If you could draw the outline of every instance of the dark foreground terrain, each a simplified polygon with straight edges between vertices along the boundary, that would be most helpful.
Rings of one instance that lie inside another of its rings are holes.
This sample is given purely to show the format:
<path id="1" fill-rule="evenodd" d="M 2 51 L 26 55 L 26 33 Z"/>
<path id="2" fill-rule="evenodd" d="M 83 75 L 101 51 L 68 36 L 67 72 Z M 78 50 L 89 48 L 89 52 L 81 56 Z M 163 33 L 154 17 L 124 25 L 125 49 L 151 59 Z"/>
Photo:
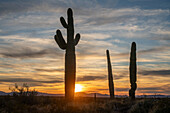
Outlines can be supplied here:
<path id="1" fill-rule="evenodd" d="M 28 97 L 20 96 L 16 97 L 8 96 L 0 96 L 0 113 L 170 113 L 170 98 L 153 98 L 147 99 L 149 98 L 144 99 L 140 98 L 141 99 L 136 99 L 136 101 L 131 101 L 127 98 L 119 98 L 111 100 L 107 98 L 98 98 L 97 97 L 96 102 L 94 98 L 86 97 L 77 97 L 74 102 L 66 103 L 63 97 L 57 97 L 37 96 Z"/>

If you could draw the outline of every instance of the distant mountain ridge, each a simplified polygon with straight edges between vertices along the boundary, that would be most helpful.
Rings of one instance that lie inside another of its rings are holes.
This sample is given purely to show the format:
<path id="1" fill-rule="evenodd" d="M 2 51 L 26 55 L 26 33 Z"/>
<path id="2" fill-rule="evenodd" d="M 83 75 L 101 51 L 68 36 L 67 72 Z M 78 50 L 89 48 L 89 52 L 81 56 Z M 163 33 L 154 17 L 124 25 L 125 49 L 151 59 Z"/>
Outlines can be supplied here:
<path id="1" fill-rule="evenodd" d="M 170 98 L 170 95 L 136 95 L 136 98 Z M 84 92 L 79 92 L 74 94 L 76 95 L 74 96 L 88 97 L 94 97 L 94 93 L 90 93 L 88 94 Z M 64 94 L 52 94 L 46 93 L 38 92 L 38 96 L 64 96 Z M 0 92 L 0 96 L 4 96 L 8 95 L 12 96 L 13 94 L 13 92 L 8 93 L 1 91 Z M 109 98 L 109 95 L 108 94 L 104 94 L 96 93 L 96 96 L 99 97 L 104 97 Z M 115 95 L 115 97 L 120 98 L 122 97 L 123 98 L 129 97 L 126 95 Z"/>
<path id="2" fill-rule="evenodd" d="M 38 92 L 38 96 L 65 96 L 62 94 L 50 94 L 46 93 Z M 8 93 L 1 91 L 0 92 L 0 96 L 11 95 L 12 97 L 13 93 L 13 92 Z"/>
<path id="3" fill-rule="evenodd" d="M 6 93 L 2 91 L 0 91 L 0 96 L 6 95 L 10 95 L 10 93 Z"/>

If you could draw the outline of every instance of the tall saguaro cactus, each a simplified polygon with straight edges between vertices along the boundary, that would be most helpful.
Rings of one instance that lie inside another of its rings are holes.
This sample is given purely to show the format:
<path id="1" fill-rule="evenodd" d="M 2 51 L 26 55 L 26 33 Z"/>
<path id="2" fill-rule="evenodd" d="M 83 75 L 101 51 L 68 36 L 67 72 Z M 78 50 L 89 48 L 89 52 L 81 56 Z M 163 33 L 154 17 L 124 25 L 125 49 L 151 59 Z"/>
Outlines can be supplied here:
<path id="1" fill-rule="evenodd" d="M 132 100 L 135 99 L 135 90 L 137 89 L 136 78 L 137 69 L 136 62 L 136 44 L 137 43 L 133 42 L 131 47 L 130 60 L 130 65 L 129 69 L 130 73 L 130 77 L 131 89 L 129 91 L 129 96 Z"/>
<path id="2" fill-rule="evenodd" d="M 60 30 L 58 30 L 56 31 L 56 35 L 54 36 L 55 40 L 60 48 L 64 50 L 66 50 L 65 59 L 65 98 L 68 100 L 73 100 L 74 98 L 75 85 L 76 71 L 76 60 L 75 51 L 75 47 L 78 43 L 80 39 L 80 33 L 76 34 L 75 39 L 74 36 L 74 26 L 73 17 L 73 13 L 71 8 L 70 7 L 67 11 L 68 19 L 68 23 L 66 23 L 65 19 L 62 17 L 60 17 L 61 25 L 62 23 L 63 27 L 67 29 L 67 44 L 65 41 L 62 35 Z"/>
<path id="3" fill-rule="evenodd" d="M 108 69 L 108 78 L 109 86 L 110 98 L 113 99 L 114 97 L 114 85 L 113 81 L 112 68 L 110 59 L 109 50 L 106 50 L 107 57 Z"/>

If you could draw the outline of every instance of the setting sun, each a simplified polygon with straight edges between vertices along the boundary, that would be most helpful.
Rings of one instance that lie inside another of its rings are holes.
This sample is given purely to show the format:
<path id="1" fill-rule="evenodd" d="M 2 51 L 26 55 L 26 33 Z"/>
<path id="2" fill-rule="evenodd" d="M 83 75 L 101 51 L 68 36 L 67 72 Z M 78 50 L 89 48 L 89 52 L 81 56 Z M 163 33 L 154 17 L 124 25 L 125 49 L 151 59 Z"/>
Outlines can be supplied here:
<path id="1" fill-rule="evenodd" d="M 78 84 L 76 84 L 75 87 L 75 92 L 81 92 L 83 87 L 82 85 Z"/>

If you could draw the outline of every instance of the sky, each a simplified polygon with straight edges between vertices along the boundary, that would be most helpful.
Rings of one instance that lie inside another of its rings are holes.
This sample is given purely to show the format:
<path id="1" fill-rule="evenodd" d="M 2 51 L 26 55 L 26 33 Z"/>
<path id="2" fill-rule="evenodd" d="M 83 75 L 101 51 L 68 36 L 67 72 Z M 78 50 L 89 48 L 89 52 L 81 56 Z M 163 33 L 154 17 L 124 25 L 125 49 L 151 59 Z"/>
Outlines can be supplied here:
<path id="1" fill-rule="evenodd" d="M 109 94 L 106 52 L 107 48 L 110 52 L 115 90 L 115 95 L 128 95 L 128 90 L 130 89 L 129 72 L 129 63 L 131 43 L 136 41 L 137 49 L 137 86 L 136 95 L 146 95 L 157 94 L 170 95 L 170 15 L 170 0 L 0 0 L 0 91 L 10 92 L 9 87 L 12 87 L 16 83 L 20 85 L 27 83 L 30 87 L 35 89 L 40 92 L 58 94 L 64 94 L 64 69 L 65 51 L 59 48 L 54 39 L 57 29 L 60 29 L 65 39 L 67 35 L 66 29 L 60 24 L 60 17 L 63 16 L 66 20 L 67 16 L 66 13 L 68 8 L 72 8 L 73 12 L 75 29 L 75 34 L 80 32 L 81 38 L 76 48 L 76 84 L 80 84 L 83 86 L 82 91 L 88 93 L 94 93 Z"/>

